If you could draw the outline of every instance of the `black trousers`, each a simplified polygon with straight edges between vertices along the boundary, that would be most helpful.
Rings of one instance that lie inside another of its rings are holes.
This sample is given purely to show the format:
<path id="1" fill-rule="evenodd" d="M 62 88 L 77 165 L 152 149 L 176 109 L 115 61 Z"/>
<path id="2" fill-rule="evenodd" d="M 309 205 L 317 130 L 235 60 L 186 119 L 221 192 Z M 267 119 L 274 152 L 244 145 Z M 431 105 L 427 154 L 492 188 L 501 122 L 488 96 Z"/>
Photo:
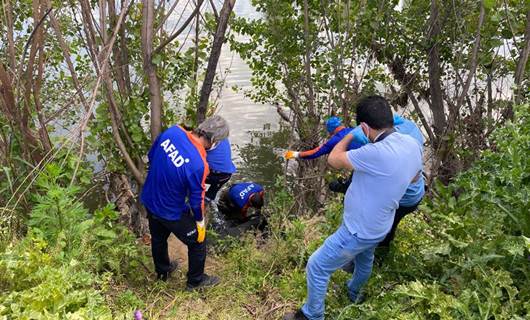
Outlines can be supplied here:
<path id="1" fill-rule="evenodd" d="M 401 205 L 396 209 L 395 216 L 391 229 L 384 239 L 379 243 L 378 247 L 389 247 L 391 241 L 394 239 L 396 230 L 398 225 L 402 218 L 416 210 L 421 201 L 421 199 L 419 202 L 414 205 L 410 207 L 401 206 Z"/>
<path id="2" fill-rule="evenodd" d="M 212 201 L 215 200 L 217 194 L 224 184 L 229 181 L 232 175 L 233 174 L 214 171 L 213 171 L 207 176 L 206 183 L 210 185 L 210 186 L 205 195 L 208 199 Z"/>
<path id="3" fill-rule="evenodd" d="M 196 223 L 191 212 L 183 213 L 180 220 L 172 221 L 167 220 L 154 216 L 150 211 L 148 216 L 151 239 L 152 254 L 155 267 L 155 271 L 159 274 L 167 273 L 170 269 L 170 261 L 168 253 L 168 245 L 167 240 L 171 232 L 188 247 L 188 260 L 189 266 L 187 276 L 187 283 L 192 286 L 199 284 L 203 278 L 206 255 L 206 245 L 205 241 L 201 243 L 197 243 L 197 232 Z"/>
<path id="4" fill-rule="evenodd" d="M 245 220 L 241 212 L 241 208 L 235 205 L 231 198 L 229 194 L 229 189 L 225 189 L 221 195 L 218 204 L 218 208 L 220 213 L 222 213 L 225 219 L 232 220 Z"/>

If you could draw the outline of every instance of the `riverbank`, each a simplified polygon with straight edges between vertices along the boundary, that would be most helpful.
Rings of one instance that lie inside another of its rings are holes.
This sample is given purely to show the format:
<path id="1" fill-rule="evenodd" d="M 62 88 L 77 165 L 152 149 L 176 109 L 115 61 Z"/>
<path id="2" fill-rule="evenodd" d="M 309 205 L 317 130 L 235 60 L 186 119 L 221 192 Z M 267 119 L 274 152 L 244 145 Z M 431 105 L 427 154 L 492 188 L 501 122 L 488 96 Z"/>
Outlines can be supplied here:
<path id="1" fill-rule="evenodd" d="M 286 181 L 278 180 L 266 209 L 271 229 L 270 236 L 266 239 L 250 234 L 238 239 L 224 239 L 211 246 L 206 271 L 222 278 L 219 286 L 200 292 L 184 291 L 186 266 L 185 261 L 166 283 L 155 281 L 147 244 L 135 239 L 117 222 L 117 214 L 110 205 L 89 215 L 75 195 L 80 191 L 68 186 L 68 179 L 62 185 L 60 169 L 49 168 L 38 183 L 40 189 L 28 222 L 29 231 L 25 238 L 7 246 L 0 255 L 0 316 L 9 319 L 39 318 L 82 319 L 130 319 L 136 310 L 140 310 L 146 319 L 280 319 L 283 314 L 300 306 L 305 298 L 305 265 L 309 257 L 342 221 L 342 204 L 339 196 L 328 198 L 324 209 L 313 216 L 290 211 L 295 197 Z M 344 284 L 350 275 L 340 270 L 334 273 L 331 279 L 326 300 L 326 318 L 334 319 L 526 319 L 530 314 L 530 229 L 528 215 L 530 187 L 528 173 L 530 166 L 530 113 L 527 105 L 519 108 L 518 119 L 495 132 L 496 152 L 485 152 L 471 169 L 461 174 L 449 186 L 435 185 L 431 197 L 425 199 L 417 212 L 406 217 L 399 226 L 397 236 L 385 257 L 377 252 L 373 273 L 365 289 L 368 299 L 362 305 L 354 305 L 348 300 Z M 185 254 L 177 249 L 180 259 Z"/>

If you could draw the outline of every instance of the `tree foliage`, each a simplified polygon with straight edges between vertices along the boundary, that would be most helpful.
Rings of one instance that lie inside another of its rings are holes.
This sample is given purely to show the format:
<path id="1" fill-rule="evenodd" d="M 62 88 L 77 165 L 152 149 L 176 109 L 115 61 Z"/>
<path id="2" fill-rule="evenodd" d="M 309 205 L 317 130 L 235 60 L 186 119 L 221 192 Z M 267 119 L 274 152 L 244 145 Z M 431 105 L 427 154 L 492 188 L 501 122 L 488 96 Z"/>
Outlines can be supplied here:
<path id="1" fill-rule="evenodd" d="M 254 4 L 264 18 L 255 20 L 237 19 L 233 29 L 246 36 L 243 40 L 232 38 L 231 44 L 249 64 L 253 71 L 254 90 L 248 94 L 253 100 L 283 105 L 292 111 L 290 124 L 294 127 L 304 147 L 311 146 L 320 139 L 313 128 L 331 114 L 342 115 L 349 124 L 356 99 L 364 95 L 377 93 L 388 97 L 395 109 L 420 120 L 433 156 L 429 158 L 432 169 L 432 177 L 439 177 L 446 182 L 458 172 L 469 166 L 481 150 L 489 148 L 489 139 L 492 129 L 511 117 L 513 101 L 524 101 L 528 93 L 529 68 L 519 67 L 528 64 L 530 9 L 525 1 L 319 1 L 279 1 L 255 0 Z"/>

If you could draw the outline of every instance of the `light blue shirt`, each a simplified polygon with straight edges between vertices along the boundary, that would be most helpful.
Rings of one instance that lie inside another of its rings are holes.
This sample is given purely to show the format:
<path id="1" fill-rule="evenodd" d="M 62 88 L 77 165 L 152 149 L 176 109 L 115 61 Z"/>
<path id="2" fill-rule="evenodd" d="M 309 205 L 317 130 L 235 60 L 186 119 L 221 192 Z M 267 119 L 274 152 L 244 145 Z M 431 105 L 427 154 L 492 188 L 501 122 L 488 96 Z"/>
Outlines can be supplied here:
<path id="1" fill-rule="evenodd" d="M 394 219 L 395 211 L 398 207 L 399 203 L 410 183 L 422 168 L 422 149 L 415 139 L 410 136 L 396 132 L 391 134 L 381 141 L 367 145 L 361 148 L 348 151 L 347 156 L 353 167 L 352 181 L 346 193 L 344 201 L 344 223 L 350 232 L 363 239 L 375 239 L 385 236 L 391 228 Z"/>
<path id="2" fill-rule="evenodd" d="M 425 184 L 423 175 L 420 175 L 420 178 L 415 182 L 410 184 L 405 194 L 399 203 L 402 206 L 407 207 L 411 207 L 417 204 L 423 197 L 425 193 Z M 415 123 L 402 117 L 398 125 L 395 121 L 394 127 L 397 132 L 408 135 L 414 138 L 419 144 L 423 153 L 423 148 L 424 140 L 423 136 L 420 130 Z"/>
<path id="3" fill-rule="evenodd" d="M 394 113 L 394 127 L 396 131 L 413 137 L 420 145 L 422 152 L 423 150 L 424 139 L 422 133 L 415 123 Z M 419 180 L 410 184 L 404 196 L 400 201 L 400 205 L 406 207 L 411 207 L 417 204 L 423 197 L 425 193 L 425 184 L 423 175 L 420 175 Z M 364 145 L 368 144 L 369 140 L 364 134 L 360 126 L 358 126 L 350 132 L 354 136 L 354 140 Z"/>

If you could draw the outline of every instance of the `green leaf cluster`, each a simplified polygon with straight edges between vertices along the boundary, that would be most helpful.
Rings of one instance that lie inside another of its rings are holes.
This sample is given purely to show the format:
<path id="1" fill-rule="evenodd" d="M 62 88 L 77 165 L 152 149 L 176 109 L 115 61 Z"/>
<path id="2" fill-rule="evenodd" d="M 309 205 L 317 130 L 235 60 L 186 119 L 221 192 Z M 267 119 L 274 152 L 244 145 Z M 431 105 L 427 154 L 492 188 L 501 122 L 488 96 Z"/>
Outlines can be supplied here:
<path id="1" fill-rule="evenodd" d="M 122 302 L 117 310 L 113 306 L 107 291 L 112 290 L 110 284 L 133 276 L 142 262 L 132 234 L 118 222 L 119 215 L 111 204 L 90 213 L 79 199 L 82 188 L 76 185 L 69 186 L 71 175 L 56 164 L 49 164 L 39 177 L 33 199 L 33 208 L 28 219 L 28 234 L 23 240 L 6 248 L 0 255 L 0 316 L 10 319 L 45 319 L 68 318 L 91 319 L 114 319 L 142 304 L 129 293 L 129 297 L 116 297 Z"/>

